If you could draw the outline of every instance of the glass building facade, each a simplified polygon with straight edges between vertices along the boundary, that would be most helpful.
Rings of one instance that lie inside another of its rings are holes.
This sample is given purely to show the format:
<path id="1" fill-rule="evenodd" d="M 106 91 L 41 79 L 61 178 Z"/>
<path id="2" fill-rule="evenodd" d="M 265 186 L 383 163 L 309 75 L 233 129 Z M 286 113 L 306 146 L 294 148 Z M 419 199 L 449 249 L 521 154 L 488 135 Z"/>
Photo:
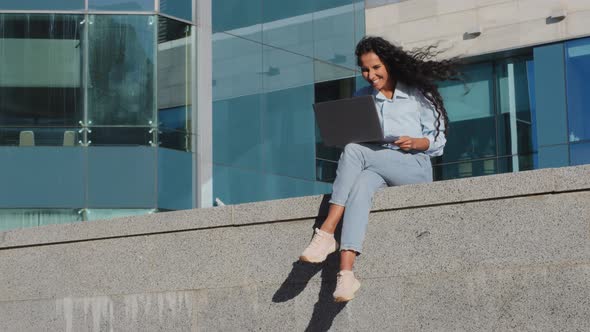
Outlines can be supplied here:
<path id="1" fill-rule="evenodd" d="M 213 188 L 214 196 L 226 203 L 239 203 L 331 192 L 331 183 L 319 180 L 317 174 L 323 170 L 320 139 L 316 132 L 312 104 L 329 96 L 336 98 L 350 96 L 355 87 L 355 77 L 359 75 L 354 52 L 355 43 L 364 35 L 364 2 L 356 0 L 303 1 L 257 0 L 247 2 L 238 0 L 219 0 L 213 2 Z"/>
<path id="2" fill-rule="evenodd" d="M 193 137 L 192 68 L 195 61 L 192 0 L 171 2 L 148 0 L 109 0 L 15 1 L 0 0 L 0 163 L 3 167 L 0 176 L 0 230 L 48 224 L 100 219 L 165 210 L 194 208 L 193 171 Z"/>
<path id="3" fill-rule="evenodd" d="M 84 221 L 160 211 L 196 208 L 203 190 L 202 181 L 212 184 L 211 206 L 215 197 L 227 204 L 318 194 L 330 193 L 340 151 L 323 145 L 315 124 L 312 103 L 348 97 L 365 84 L 356 65 L 353 48 L 365 32 L 364 8 L 380 1 L 337 0 L 301 1 L 263 0 L 217 0 L 211 2 L 212 33 L 210 46 L 197 37 L 197 0 L 102 0 L 18 1 L 0 0 L 0 165 L 0 230 L 56 223 Z M 590 87 L 590 37 L 466 59 L 465 82 L 439 82 L 449 115 L 450 129 L 444 155 L 433 159 L 435 180 L 440 180 L 590 163 L 590 97 L 585 93 Z M 198 136 L 212 147 L 211 166 L 198 160 Z M 212 60 L 199 68 L 203 47 L 210 48 Z M 197 170 L 211 167 L 212 178 L 197 179 Z M 203 127 L 209 111 L 212 122 L 211 134 L 202 134 Z M 205 86 L 212 89 L 211 102 L 198 97 Z M 199 80 L 203 68 L 209 68 L 213 77 Z"/>

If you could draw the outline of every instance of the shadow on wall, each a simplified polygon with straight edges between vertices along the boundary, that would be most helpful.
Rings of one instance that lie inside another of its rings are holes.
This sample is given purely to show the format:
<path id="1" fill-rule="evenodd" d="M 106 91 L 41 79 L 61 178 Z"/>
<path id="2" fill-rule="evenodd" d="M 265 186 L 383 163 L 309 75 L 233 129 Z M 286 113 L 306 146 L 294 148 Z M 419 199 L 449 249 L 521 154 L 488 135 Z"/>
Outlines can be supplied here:
<path id="1" fill-rule="evenodd" d="M 299 295 L 305 288 L 311 278 L 321 270 L 321 283 L 318 301 L 314 304 L 314 310 L 310 321 L 305 331 L 328 331 L 332 325 L 335 318 L 342 310 L 346 305 L 346 303 L 335 303 L 332 295 L 335 289 L 336 283 L 336 276 L 339 270 L 339 251 L 329 255 L 325 262 L 320 264 L 313 264 L 297 261 L 293 263 L 293 267 L 287 278 L 273 296 L 272 301 L 278 303 L 289 301 Z M 330 195 L 324 195 L 315 223 L 313 228 L 320 227 L 328 211 Z M 335 236 L 340 239 L 341 227 L 342 223 L 339 223 Z"/>

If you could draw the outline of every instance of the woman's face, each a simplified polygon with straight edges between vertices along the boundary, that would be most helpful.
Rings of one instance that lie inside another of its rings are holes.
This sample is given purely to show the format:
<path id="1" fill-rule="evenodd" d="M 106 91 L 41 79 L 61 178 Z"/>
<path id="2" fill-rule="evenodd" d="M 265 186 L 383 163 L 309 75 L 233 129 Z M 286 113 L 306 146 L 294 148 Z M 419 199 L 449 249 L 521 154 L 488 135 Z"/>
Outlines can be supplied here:
<path id="1" fill-rule="evenodd" d="M 380 91 L 384 91 L 391 92 L 393 86 L 386 68 L 379 57 L 373 52 L 369 52 L 360 56 L 361 69 L 363 76 L 376 90 Z"/>

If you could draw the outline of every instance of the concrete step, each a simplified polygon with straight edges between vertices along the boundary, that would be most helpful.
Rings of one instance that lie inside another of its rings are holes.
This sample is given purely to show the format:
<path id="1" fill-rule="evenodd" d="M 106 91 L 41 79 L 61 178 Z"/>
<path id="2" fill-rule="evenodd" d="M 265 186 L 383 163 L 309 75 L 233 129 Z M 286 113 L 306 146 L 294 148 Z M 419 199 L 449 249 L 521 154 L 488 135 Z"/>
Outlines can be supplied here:
<path id="1" fill-rule="evenodd" d="M 331 255 L 326 263 L 318 265 L 303 264 L 295 261 L 325 214 L 327 197 L 317 196 L 78 224 L 58 225 L 0 233 L 0 284 L 7 286 L 0 288 L 0 331 L 79 330 L 245 331 L 304 330 L 368 331 L 547 330 L 590 330 L 590 165 L 482 177 L 384 189 L 376 194 L 363 254 L 359 257 L 355 272 L 363 285 L 356 298 L 348 304 L 334 304 L 331 297 L 338 265 L 338 255 Z"/>

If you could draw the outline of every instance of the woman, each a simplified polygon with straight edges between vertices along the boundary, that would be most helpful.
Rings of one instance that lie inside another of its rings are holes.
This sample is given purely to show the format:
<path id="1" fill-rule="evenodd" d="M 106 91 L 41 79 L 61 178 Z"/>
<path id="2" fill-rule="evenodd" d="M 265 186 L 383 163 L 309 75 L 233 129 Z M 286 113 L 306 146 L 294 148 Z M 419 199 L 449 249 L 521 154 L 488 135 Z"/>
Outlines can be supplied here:
<path id="1" fill-rule="evenodd" d="M 322 263 L 338 246 L 334 238 L 335 229 L 343 215 L 341 243 L 340 269 L 334 294 L 335 302 L 350 301 L 360 286 L 352 271 L 356 256 L 361 253 L 373 195 L 379 187 L 432 182 L 432 168 L 429 157 L 442 155 L 446 141 L 447 113 L 436 85 L 436 81 L 459 80 L 459 73 L 454 69 L 456 60 L 430 61 L 436 54 L 433 46 L 409 54 L 380 37 L 365 37 L 357 45 L 355 54 L 363 76 L 371 86 L 358 90 L 355 95 L 373 94 L 385 136 L 386 144 L 347 144 L 340 158 L 327 217 L 320 229 L 316 229 L 313 239 L 300 257 L 301 262 Z"/>

